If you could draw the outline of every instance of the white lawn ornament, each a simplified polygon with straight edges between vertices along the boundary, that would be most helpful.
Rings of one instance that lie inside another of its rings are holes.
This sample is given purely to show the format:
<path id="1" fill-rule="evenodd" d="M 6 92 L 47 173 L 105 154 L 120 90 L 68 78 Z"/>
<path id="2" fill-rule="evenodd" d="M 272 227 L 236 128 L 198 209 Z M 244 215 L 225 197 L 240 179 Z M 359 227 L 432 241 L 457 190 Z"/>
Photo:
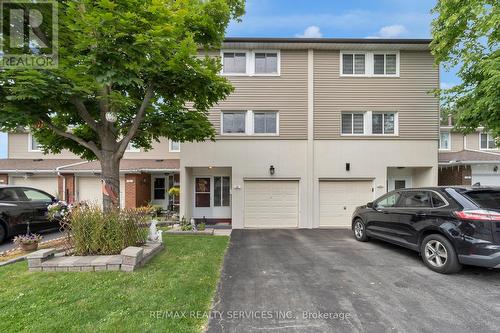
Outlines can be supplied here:
<path id="1" fill-rule="evenodd" d="M 158 230 L 157 233 L 157 242 L 162 243 L 163 243 L 162 236 L 163 230 Z"/>
<path id="2" fill-rule="evenodd" d="M 190 222 L 192 227 L 192 230 L 195 231 L 197 230 L 195 220 L 194 218 L 191 218 Z"/>
<path id="3" fill-rule="evenodd" d="M 156 241 L 158 237 L 157 222 L 156 220 L 153 220 L 149 228 L 149 234 L 148 239 L 151 241 Z"/>

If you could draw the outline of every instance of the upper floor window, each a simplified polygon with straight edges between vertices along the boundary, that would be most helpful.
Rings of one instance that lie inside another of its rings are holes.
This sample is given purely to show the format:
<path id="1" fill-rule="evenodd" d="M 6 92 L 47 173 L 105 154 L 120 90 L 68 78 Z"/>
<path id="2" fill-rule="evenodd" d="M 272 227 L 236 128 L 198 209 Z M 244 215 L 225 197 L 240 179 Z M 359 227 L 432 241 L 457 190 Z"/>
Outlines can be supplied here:
<path id="1" fill-rule="evenodd" d="M 347 54 L 347 53 L 342 55 L 343 59 L 342 58 L 343 65 L 342 70 L 344 75 L 365 75 L 365 68 L 366 58 L 365 54 Z"/>
<path id="2" fill-rule="evenodd" d="M 41 152 L 42 148 L 42 147 L 38 142 L 34 136 L 30 133 L 29 135 L 28 146 L 28 151 L 33 152 Z"/>
<path id="3" fill-rule="evenodd" d="M 439 149 L 442 150 L 450 150 L 451 146 L 450 137 L 451 136 L 450 132 L 442 132 L 440 133 L 439 144 Z"/>
<path id="4" fill-rule="evenodd" d="M 397 75 L 397 55 L 392 53 L 388 54 L 387 53 L 383 54 L 376 53 L 373 57 L 373 73 L 376 75 Z"/>
<path id="5" fill-rule="evenodd" d="M 245 111 L 223 111 L 221 117 L 222 128 L 221 129 L 221 134 L 230 135 L 234 134 L 239 135 L 264 135 L 271 136 L 278 135 L 279 131 L 279 113 L 276 111 L 256 111 L 249 110 Z"/>
<path id="6" fill-rule="evenodd" d="M 246 59 L 246 52 L 223 52 L 223 73 L 228 74 L 244 74 L 247 72 Z"/>
<path id="7" fill-rule="evenodd" d="M 169 152 L 180 152 L 180 142 L 176 141 L 169 140 Z"/>
<path id="8" fill-rule="evenodd" d="M 381 112 L 368 111 L 364 112 L 342 112 L 341 121 L 341 135 L 396 135 L 398 132 L 398 117 L 396 112 Z"/>
<path id="9" fill-rule="evenodd" d="M 342 134 L 364 134 L 364 119 L 365 115 L 362 113 L 342 113 Z"/>
<path id="10" fill-rule="evenodd" d="M 259 53 L 255 52 L 255 74 L 274 74 L 278 73 L 278 56 L 277 52 L 267 53 Z"/>
<path id="11" fill-rule="evenodd" d="M 259 112 L 255 111 L 257 112 L 253 112 L 254 126 L 254 133 L 259 134 L 277 134 L 277 112 Z"/>
<path id="12" fill-rule="evenodd" d="M 246 112 L 222 112 L 222 134 L 244 134 L 246 131 Z"/>
<path id="13" fill-rule="evenodd" d="M 399 76 L 399 52 L 395 51 L 391 52 L 371 52 L 341 51 L 340 62 L 341 60 L 341 76 L 363 76 L 367 77 L 374 76 Z"/>
<path id="14" fill-rule="evenodd" d="M 497 147 L 495 143 L 495 139 L 493 137 L 490 133 L 480 133 L 480 149 L 486 150 L 489 149 L 497 149 Z"/>
<path id="15" fill-rule="evenodd" d="M 395 134 L 395 113 L 372 113 L 372 134 Z"/>
<path id="16" fill-rule="evenodd" d="M 126 150 L 126 152 L 140 152 L 140 148 L 136 147 L 132 142 L 130 142 L 127 147 Z"/>
<path id="17" fill-rule="evenodd" d="M 222 50 L 221 55 L 223 64 L 222 74 L 227 75 L 234 75 L 241 76 L 245 75 L 252 76 L 280 76 L 280 51 L 278 50 L 232 50 Z"/>

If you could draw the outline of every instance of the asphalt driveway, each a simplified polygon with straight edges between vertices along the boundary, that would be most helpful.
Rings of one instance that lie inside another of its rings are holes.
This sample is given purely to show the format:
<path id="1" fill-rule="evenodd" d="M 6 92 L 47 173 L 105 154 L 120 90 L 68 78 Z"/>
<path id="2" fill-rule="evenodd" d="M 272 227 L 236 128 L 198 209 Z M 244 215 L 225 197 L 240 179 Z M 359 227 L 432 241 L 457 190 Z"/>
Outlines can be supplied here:
<path id="1" fill-rule="evenodd" d="M 348 230 L 234 230 L 224 265 L 221 280 L 207 332 L 479 332 L 497 332 L 500 325 L 500 270 L 466 267 L 458 275 L 441 275 L 428 270 L 415 252 L 377 241 L 362 243 L 355 241 Z"/>

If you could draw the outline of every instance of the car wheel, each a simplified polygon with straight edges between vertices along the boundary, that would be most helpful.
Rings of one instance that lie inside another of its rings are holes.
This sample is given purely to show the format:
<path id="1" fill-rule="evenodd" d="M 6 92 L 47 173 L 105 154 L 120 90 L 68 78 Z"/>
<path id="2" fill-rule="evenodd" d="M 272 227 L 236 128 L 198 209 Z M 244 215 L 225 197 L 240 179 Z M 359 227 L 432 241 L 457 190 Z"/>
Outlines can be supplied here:
<path id="1" fill-rule="evenodd" d="M 5 240 L 7 236 L 7 232 L 5 228 L 1 223 L 0 225 L 0 244 L 2 244 Z"/>
<path id="2" fill-rule="evenodd" d="M 366 234 L 365 226 L 363 222 L 360 218 L 359 218 L 354 221 L 353 228 L 354 235 L 357 241 L 365 242 L 369 239 L 368 238 Z"/>
<path id="3" fill-rule="evenodd" d="M 423 260 L 427 267 L 436 272 L 444 274 L 450 274 L 457 273 L 462 267 L 458 260 L 456 252 L 453 246 L 449 240 L 443 236 L 438 234 L 433 234 L 424 238 L 422 242 L 420 252 Z"/>

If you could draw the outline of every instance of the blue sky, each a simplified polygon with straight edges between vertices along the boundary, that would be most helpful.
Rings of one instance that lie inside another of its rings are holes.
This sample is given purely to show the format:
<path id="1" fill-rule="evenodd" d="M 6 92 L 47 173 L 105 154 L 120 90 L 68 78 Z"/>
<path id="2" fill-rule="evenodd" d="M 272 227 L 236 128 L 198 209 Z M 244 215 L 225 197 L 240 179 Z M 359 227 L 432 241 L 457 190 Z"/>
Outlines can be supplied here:
<path id="1" fill-rule="evenodd" d="M 289 0 L 247 0 L 246 14 L 240 23 L 231 23 L 226 36 L 239 37 L 344 37 L 361 38 L 368 37 L 391 38 L 430 38 L 430 24 L 433 18 L 430 12 L 436 0 Z M 448 73 L 441 69 L 441 86 L 446 88 L 454 85 L 459 82 L 454 72 Z M 6 138 L 0 134 L 0 158 L 6 157 Z"/>

